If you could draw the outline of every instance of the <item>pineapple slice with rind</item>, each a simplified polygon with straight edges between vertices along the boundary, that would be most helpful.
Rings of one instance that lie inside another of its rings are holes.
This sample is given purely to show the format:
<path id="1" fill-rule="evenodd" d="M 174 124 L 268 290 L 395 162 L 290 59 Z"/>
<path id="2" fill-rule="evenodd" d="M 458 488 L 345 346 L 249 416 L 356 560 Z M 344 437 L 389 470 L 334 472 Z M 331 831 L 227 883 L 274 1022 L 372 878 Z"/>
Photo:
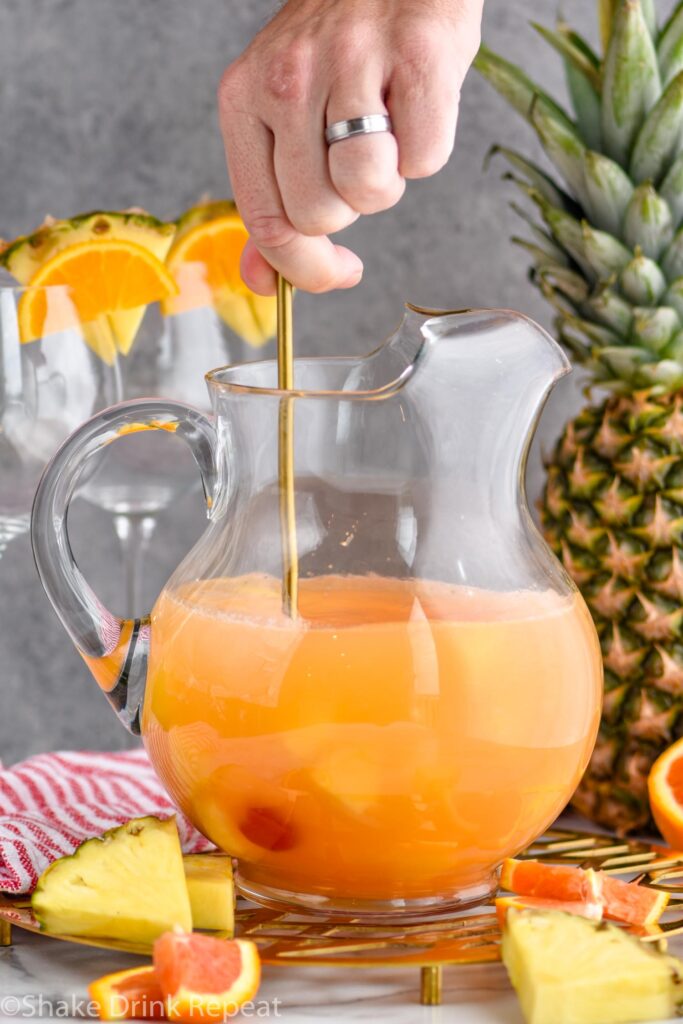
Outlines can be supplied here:
<path id="1" fill-rule="evenodd" d="M 664 1020 L 676 1015 L 683 1001 L 683 962 L 607 923 L 596 924 L 580 917 L 553 911 L 544 912 L 509 909 L 502 941 L 502 956 L 512 984 L 516 991 L 527 1024 L 627 1024 L 631 1022 Z"/>
<path id="2" fill-rule="evenodd" d="M 232 937 L 234 930 L 234 910 L 235 894 L 231 857 L 219 854 L 189 854 L 184 857 L 185 878 L 190 901 L 193 925 L 195 929 L 225 932 L 226 937 Z"/>
<path id="3" fill-rule="evenodd" d="M 7 243 L 0 251 L 0 264 L 14 276 L 21 285 L 29 285 L 38 270 L 50 259 L 66 248 L 75 244 L 113 238 L 129 241 L 141 245 L 160 260 L 164 261 L 176 232 L 176 224 L 163 222 L 142 210 L 129 211 L 96 211 L 85 213 L 69 219 L 57 220 L 49 217 L 36 231 Z"/>
<path id="4" fill-rule="evenodd" d="M 179 838 L 175 819 L 160 820 L 154 817 L 141 817 L 85 842 L 72 855 L 58 859 L 41 875 L 32 898 L 32 910 L 44 931 L 63 935 L 120 939 L 141 944 L 150 943 L 166 931 L 178 928 L 184 931 L 192 931 L 192 917 Z"/>
<path id="5" fill-rule="evenodd" d="M 70 219 L 56 220 L 48 217 L 44 224 L 33 233 L 20 237 L 0 248 L 0 265 L 12 274 L 21 285 L 28 286 L 42 267 L 64 249 L 86 242 L 95 243 L 112 238 L 140 245 L 159 261 L 164 262 L 176 232 L 176 224 L 161 221 L 142 210 L 124 211 L 92 211 Z M 124 354 L 129 351 L 136 336 L 146 309 L 145 305 L 132 308 L 103 312 L 119 351 Z"/>

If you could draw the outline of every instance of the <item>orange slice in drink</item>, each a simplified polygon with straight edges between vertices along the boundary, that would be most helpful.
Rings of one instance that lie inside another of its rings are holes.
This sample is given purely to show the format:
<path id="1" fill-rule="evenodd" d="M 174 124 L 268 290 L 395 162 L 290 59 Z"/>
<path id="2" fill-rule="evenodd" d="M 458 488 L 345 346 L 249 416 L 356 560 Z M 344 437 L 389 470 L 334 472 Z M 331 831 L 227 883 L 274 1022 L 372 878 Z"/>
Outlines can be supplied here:
<path id="1" fill-rule="evenodd" d="M 113 1021 L 131 1019 L 156 1020 L 165 1019 L 166 1013 L 164 996 L 158 982 L 153 966 L 133 968 L 108 975 L 98 979 L 88 986 L 88 992 L 99 1018 L 104 1021 Z"/>
<path id="2" fill-rule="evenodd" d="M 660 891 L 618 879 L 599 871 L 585 870 L 578 867 L 546 864 L 534 860 L 524 861 L 509 859 L 503 863 L 500 880 L 501 887 L 521 896 L 547 900 L 567 901 L 588 904 L 597 902 L 602 906 L 604 917 L 630 925 L 641 926 L 657 924 L 669 901 L 669 895 Z"/>
<path id="3" fill-rule="evenodd" d="M 167 259 L 167 264 L 178 285 L 178 294 L 163 305 L 167 314 L 178 314 L 212 305 L 229 328 L 251 346 L 260 347 L 274 336 L 276 328 L 276 301 L 274 297 L 259 296 L 245 285 L 240 275 L 240 258 L 249 236 L 242 220 L 233 204 L 225 200 L 201 205 L 189 211 L 180 219 L 176 236 Z"/>
<path id="4" fill-rule="evenodd" d="M 150 303 L 168 298 L 177 291 L 174 279 L 162 262 L 140 244 L 122 239 L 109 238 L 78 243 L 66 247 L 42 265 L 32 279 L 19 304 L 19 327 L 22 340 L 26 342 L 54 332 L 80 326 L 93 349 L 108 362 L 112 361 L 114 347 L 125 354 L 131 346 L 145 308 Z M 55 305 L 52 294 L 63 299 Z M 55 288 L 55 293 L 45 292 L 43 288 Z"/>
<path id="5" fill-rule="evenodd" d="M 189 1024 L 196 1022 L 223 1021 L 236 1013 L 240 1006 L 251 1000 L 258 990 L 260 979 L 260 958 L 255 944 L 249 941 L 219 939 L 195 933 L 168 932 L 155 942 L 153 956 L 155 974 L 166 1001 L 166 1013 L 169 1020 Z"/>
<path id="6" fill-rule="evenodd" d="M 676 850 L 683 850 L 683 738 L 671 745 L 655 762 L 649 776 L 648 785 L 651 810 L 656 823 L 667 842 Z"/>

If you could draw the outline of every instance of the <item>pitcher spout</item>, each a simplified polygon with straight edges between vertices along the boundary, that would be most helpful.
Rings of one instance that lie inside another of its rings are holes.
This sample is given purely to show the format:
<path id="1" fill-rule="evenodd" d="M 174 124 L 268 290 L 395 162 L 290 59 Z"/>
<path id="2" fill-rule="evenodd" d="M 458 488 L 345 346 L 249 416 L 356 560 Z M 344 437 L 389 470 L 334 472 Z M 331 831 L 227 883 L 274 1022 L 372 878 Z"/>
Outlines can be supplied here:
<path id="1" fill-rule="evenodd" d="M 518 438 L 522 447 L 525 436 L 530 435 L 550 392 L 556 383 L 571 370 L 571 364 L 562 349 L 550 335 L 530 318 L 513 311 L 472 309 L 440 312 L 408 305 L 401 332 L 412 338 L 418 330 L 425 346 L 417 361 L 423 366 L 419 377 L 428 378 L 433 395 L 442 394 L 445 408 L 450 404 L 449 429 L 465 429 L 470 435 L 480 421 L 480 437 L 504 432 L 508 439 Z M 439 419 L 435 410 L 432 420 Z"/>
<path id="2" fill-rule="evenodd" d="M 468 353 L 458 352 L 456 360 L 462 366 L 467 359 L 472 370 L 479 360 L 482 380 L 498 378 L 501 367 L 510 380 L 515 377 L 520 384 L 524 383 L 550 391 L 556 382 L 571 371 L 571 363 L 562 349 L 549 333 L 529 317 L 512 310 L 464 309 L 441 311 L 406 304 L 407 311 L 404 323 L 413 331 L 418 324 L 424 339 L 435 343 L 447 339 L 470 339 L 472 346 Z"/>

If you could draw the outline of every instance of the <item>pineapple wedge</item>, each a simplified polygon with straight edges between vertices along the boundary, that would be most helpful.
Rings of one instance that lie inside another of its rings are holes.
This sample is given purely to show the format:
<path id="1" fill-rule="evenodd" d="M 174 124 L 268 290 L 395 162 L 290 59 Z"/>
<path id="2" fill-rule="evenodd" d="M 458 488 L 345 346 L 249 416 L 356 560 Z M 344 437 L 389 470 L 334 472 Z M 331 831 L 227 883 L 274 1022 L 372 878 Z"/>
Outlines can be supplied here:
<path id="1" fill-rule="evenodd" d="M 217 854 L 189 854 L 183 858 L 187 888 L 191 907 L 193 925 L 194 929 L 221 931 L 231 938 L 234 932 L 234 904 L 235 896 L 233 880 L 232 862 L 229 856 Z"/>
<path id="2" fill-rule="evenodd" d="M 609 924 L 595 924 L 585 919 L 557 912 L 515 911 L 508 912 L 502 943 L 502 956 L 512 984 L 517 993 L 527 1024 L 623 1024 L 667 1019 L 676 1016 L 683 1001 L 683 962 Z"/>
<path id="3" fill-rule="evenodd" d="M 40 877 L 32 898 L 32 910 L 45 931 L 63 935 L 117 939 L 140 943 L 152 943 L 159 935 L 176 927 L 188 932 L 192 930 L 192 917 L 184 871 L 182 853 L 175 819 L 161 820 L 154 817 L 142 817 L 107 832 L 103 836 L 86 841 L 70 856 L 55 861 Z"/>

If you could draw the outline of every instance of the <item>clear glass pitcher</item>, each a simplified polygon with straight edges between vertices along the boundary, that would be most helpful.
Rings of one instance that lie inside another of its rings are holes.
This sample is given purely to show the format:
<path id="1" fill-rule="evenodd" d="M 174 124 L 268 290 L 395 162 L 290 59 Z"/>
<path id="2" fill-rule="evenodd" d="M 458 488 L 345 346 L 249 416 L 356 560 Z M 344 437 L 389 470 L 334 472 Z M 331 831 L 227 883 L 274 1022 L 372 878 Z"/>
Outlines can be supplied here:
<path id="1" fill-rule="evenodd" d="M 558 345 L 531 320 L 510 311 L 427 312 L 409 307 L 398 332 L 367 358 L 307 358 L 295 360 L 295 391 L 278 392 L 276 363 L 267 361 L 217 370 L 207 375 L 215 421 L 179 403 L 149 399 L 117 405 L 83 425 L 55 456 L 37 491 L 32 526 L 35 557 L 46 591 L 77 647 L 126 727 L 141 733 L 155 768 L 175 801 L 204 834 L 238 859 L 241 891 L 264 903 L 333 913 L 436 915 L 484 898 L 494 885 L 496 864 L 533 840 L 561 812 L 586 766 L 598 728 L 602 678 L 599 643 L 588 612 L 577 591 L 536 530 L 525 502 L 524 469 L 532 433 L 551 387 L 570 368 Z M 208 530 L 171 577 L 148 618 L 124 621 L 103 608 L 74 563 L 65 526 L 69 500 L 86 457 L 122 434 L 139 429 L 169 429 L 189 443 L 199 467 L 208 504 Z"/>

